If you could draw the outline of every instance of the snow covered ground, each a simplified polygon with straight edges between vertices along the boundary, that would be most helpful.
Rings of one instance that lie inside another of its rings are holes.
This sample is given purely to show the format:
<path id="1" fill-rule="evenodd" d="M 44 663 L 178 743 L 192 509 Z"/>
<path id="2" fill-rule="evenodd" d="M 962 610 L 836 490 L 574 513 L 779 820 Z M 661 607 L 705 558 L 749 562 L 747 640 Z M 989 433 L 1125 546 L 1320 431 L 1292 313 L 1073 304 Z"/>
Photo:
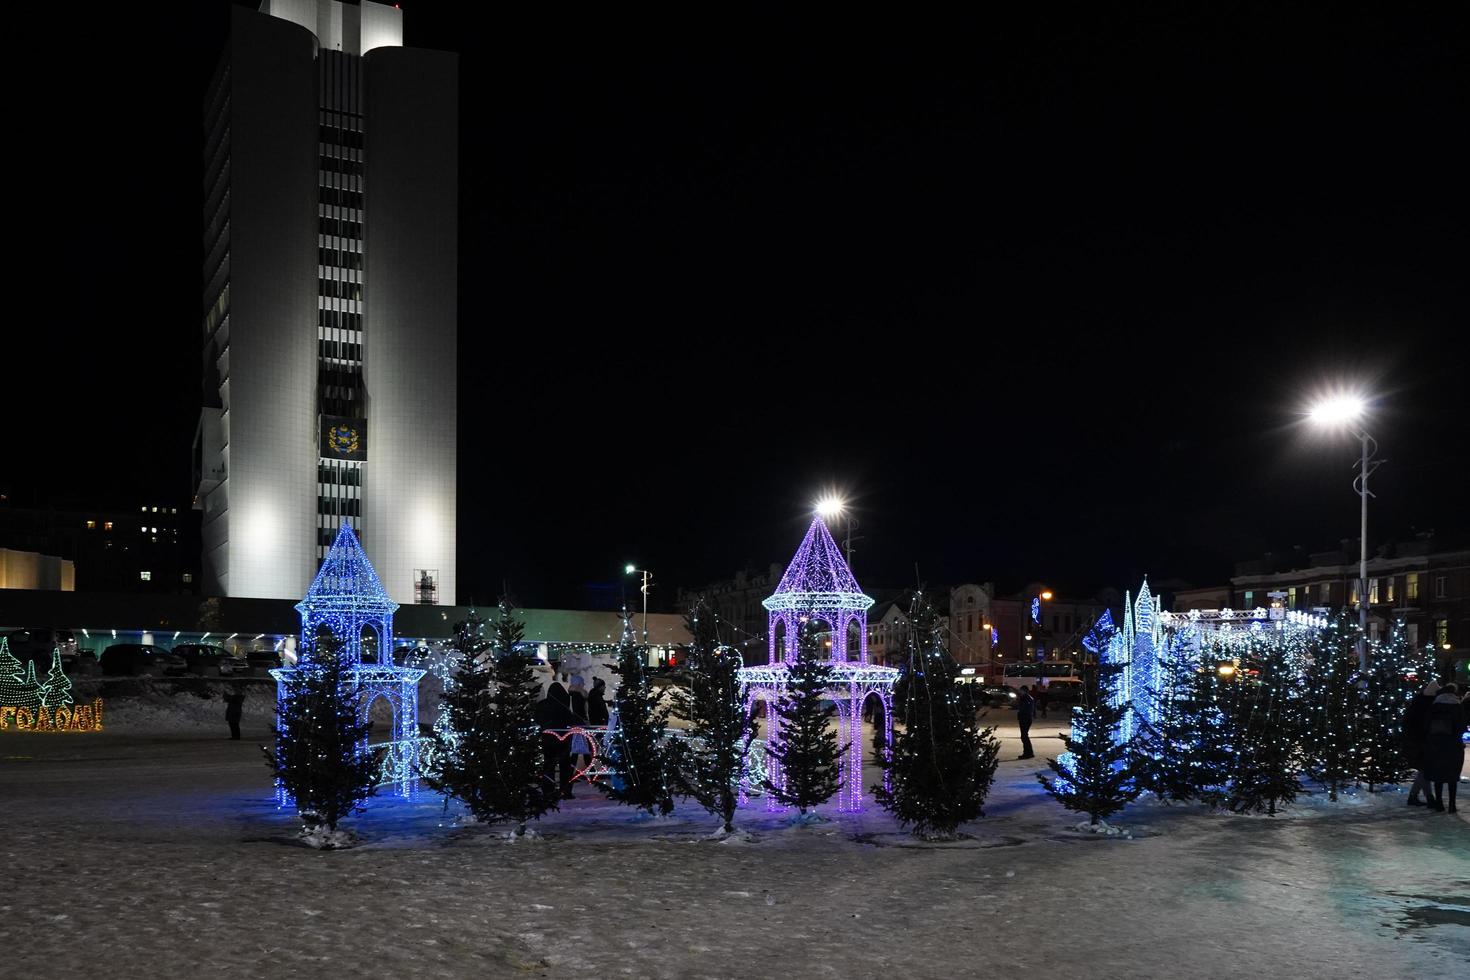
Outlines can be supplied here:
<path id="1" fill-rule="evenodd" d="M 378 977 L 1007 977 L 1373 977 L 1462 977 L 1470 958 L 1470 828 L 1464 818 L 1407 809 L 1400 793 L 1330 805 L 1315 799 L 1274 820 L 1139 804 L 1120 817 L 1135 839 L 1088 835 L 1035 784 L 1045 756 L 1059 751 L 1056 720 L 1032 729 L 1039 758 L 1021 763 L 1013 726 L 1004 729 L 1004 760 L 987 817 L 967 828 L 972 838 L 948 845 L 919 847 L 878 810 L 794 829 L 755 806 L 741 820 L 751 839 L 705 842 L 714 821 L 687 805 L 668 821 L 640 821 L 586 789 L 538 827 L 546 839 L 508 846 L 484 829 L 454 827 L 438 797 L 380 798 L 353 824 L 367 842 L 354 850 L 322 853 L 294 844 L 292 815 L 275 809 L 258 745 L 267 738 L 267 700 L 248 702 L 244 742 L 229 742 L 218 706 L 114 708 L 104 734 L 0 736 L 0 976 L 30 976 L 61 969 L 103 976 Z"/>

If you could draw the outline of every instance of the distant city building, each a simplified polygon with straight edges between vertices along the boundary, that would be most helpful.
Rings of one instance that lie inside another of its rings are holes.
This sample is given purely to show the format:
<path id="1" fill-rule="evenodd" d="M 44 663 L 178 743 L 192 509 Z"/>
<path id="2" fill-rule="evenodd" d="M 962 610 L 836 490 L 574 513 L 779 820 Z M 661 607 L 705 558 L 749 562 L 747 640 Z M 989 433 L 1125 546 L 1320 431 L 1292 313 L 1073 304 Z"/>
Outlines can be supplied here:
<path id="1" fill-rule="evenodd" d="M 773 563 L 763 572 L 741 570 L 731 578 L 696 588 L 679 587 L 676 592 L 676 609 L 688 610 L 698 597 L 709 603 L 723 624 L 721 640 L 739 648 L 747 664 L 765 663 L 767 654 L 766 633 L 768 612 L 760 603 L 775 591 L 784 573 L 784 566 Z"/>
<path id="2" fill-rule="evenodd" d="M 1173 591 L 1170 609 L 1176 612 L 1227 608 L 1232 606 L 1230 585 L 1199 588 L 1177 589 Z"/>
<path id="3" fill-rule="evenodd" d="M 1104 610 L 1120 605 L 1120 597 L 1108 591 L 1082 600 L 1064 598 L 1041 583 L 1033 583 L 1020 592 L 1004 597 L 991 597 L 989 601 L 989 621 L 993 631 L 989 636 L 990 672 L 999 673 L 1007 662 L 1046 660 L 1079 660 L 1086 655 L 1080 643 L 1088 628 Z M 988 585 L 980 587 L 987 592 L 994 587 Z"/>
<path id="4" fill-rule="evenodd" d="M 1470 658 L 1470 548 L 1445 546 L 1427 534 L 1408 541 L 1386 543 L 1367 563 L 1368 630 L 1372 638 L 1384 637 L 1394 621 L 1403 620 L 1408 643 L 1415 645 L 1433 644 L 1445 665 Z M 1344 608 L 1359 609 L 1359 551 L 1356 539 L 1349 539 L 1336 549 L 1315 553 L 1291 552 L 1238 563 L 1230 585 L 1230 607 L 1240 609 L 1268 605 L 1270 592 L 1283 592 L 1288 609 L 1333 611 Z"/>
<path id="5" fill-rule="evenodd" d="M 75 567 L 73 562 L 50 555 L 0 548 L 0 589 L 18 589 L 60 591 L 75 591 Z"/>
<path id="6" fill-rule="evenodd" d="M 976 667 L 979 674 L 991 673 L 994 655 L 991 631 L 995 629 L 991 609 L 994 586 L 990 583 L 982 584 L 962 584 L 951 589 L 949 595 L 949 651 L 953 659 L 963 667 Z"/>
<path id="7" fill-rule="evenodd" d="M 61 588 L 89 592 L 147 593 L 197 593 L 200 587 L 198 517 L 185 506 L 148 504 L 136 508 L 76 506 L 20 506 L 9 500 L 0 505 L 0 547 L 36 554 L 66 565 L 47 566 L 45 562 L 30 562 L 33 585 L 8 584 L 7 588 Z M 17 568 L 12 583 L 27 580 Z"/>
<path id="8" fill-rule="evenodd" d="M 456 419 L 458 64 L 455 54 L 403 47 L 403 13 L 394 5 L 316 0 L 265 0 L 257 12 L 233 5 L 228 41 L 206 97 L 204 120 L 203 406 L 194 449 L 195 503 L 202 515 L 204 589 L 211 596 L 300 598 L 343 522 L 353 526 L 390 596 L 402 605 L 456 601 Z"/>

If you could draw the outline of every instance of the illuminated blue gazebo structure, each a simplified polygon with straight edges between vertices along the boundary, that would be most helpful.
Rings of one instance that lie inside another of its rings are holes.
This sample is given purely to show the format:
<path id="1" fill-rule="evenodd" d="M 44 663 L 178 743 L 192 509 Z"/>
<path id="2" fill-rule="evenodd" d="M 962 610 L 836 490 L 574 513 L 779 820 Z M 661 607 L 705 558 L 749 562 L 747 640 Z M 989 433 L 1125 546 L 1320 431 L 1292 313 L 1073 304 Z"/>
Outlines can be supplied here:
<path id="1" fill-rule="evenodd" d="M 768 665 L 743 668 L 739 675 L 747 687 L 747 708 L 752 711 L 757 701 L 767 702 L 768 744 L 779 742 L 780 717 L 772 708 L 786 690 L 789 664 L 796 659 L 800 629 L 811 622 L 825 626 L 834 670 L 826 693 L 838 708 L 839 739 L 849 742 L 847 765 L 838 799 L 840 811 L 862 811 L 863 740 L 861 727 L 863 706 L 869 696 L 876 696 L 882 705 L 885 744 L 892 744 L 892 691 L 899 674 L 898 669 L 868 663 L 866 613 L 875 601 L 863 593 L 821 517 L 816 516 L 774 593 L 762 602 L 768 613 Z M 769 778 L 779 786 L 782 780 L 778 761 L 767 755 Z M 780 804 L 768 793 L 767 810 L 780 810 Z"/>
<path id="2" fill-rule="evenodd" d="M 344 681 L 360 689 L 360 718 L 365 721 L 380 697 L 391 707 L 393 721 L 389 739 L 372 745 L 384 749 L 383 781 L 397 783 L 400 793 L 407 796 L 417 775 L 419 736 L 417 686 L 425 670 L 394 665 L 392 617 L 399 607 L 387 594 L 349 524 L 343 523 L 305 598 L 295 607 L 302 618 L 298 665 L 271 670 L 278 683 L 278 700 L 284 700 L 299 668 L 311 665 L 317 654 L 317 640 L 328 631 L 342 644 L 339 654 L 345 664 Z"/>

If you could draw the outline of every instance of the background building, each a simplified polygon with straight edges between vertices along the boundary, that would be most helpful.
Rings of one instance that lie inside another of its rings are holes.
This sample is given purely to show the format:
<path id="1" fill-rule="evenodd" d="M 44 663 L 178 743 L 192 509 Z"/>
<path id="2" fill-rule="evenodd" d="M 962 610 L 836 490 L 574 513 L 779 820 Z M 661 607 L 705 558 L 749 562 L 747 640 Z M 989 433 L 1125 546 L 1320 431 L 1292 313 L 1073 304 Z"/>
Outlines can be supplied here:
<path id="1" fill-rule="evenodd" d="M 195 507 L 203 511 L 203 577 L 207 593 L 235 597 L 289 598 L 302 596 L 342 521 L 352 524 L 390 596 L 402 604 L 455 601 L 458 59 L 450 53 L 404 48 L 402 11 L 384 4 L 347 5 L 331 0 L 265 0 L 259 12 L 232 7 L 230 35 L 205 101 L 203 331 L 204 405 L 195 439 Z"/>
<path id="2" fill-rule="evenodd" d="M 25 504 L 4 493 L 0 498 L 0 547 L 35 555 L 18 564 L 12 562 L 10 573 L 0 588 L 46 589 L 57 588 L 93 592 L 145 593 L 196 593 L 200 589 L 198 516 L 184 504 L 100 505 L 68 502 L 44 505 Z"/>
<path id="3" fill-rule="evenodd" d="M 1404 621 L 1407 641 L 1414 645 L 1434 645 L 1445 668 L 1470 658 L 1470 549 L 1438 541 L 1431 535 L 1421 535 L 1411 540 L 1386 542 L 1368 562 L 1368 625 L 1370 637 L 1384 636 L 1394 621 Z M 1312 553 L 1267 554 L 1261 558 L 1238 563 L 1231 584 L 1231 608 L 1251 608 L 1269 603 L 1268 592 L 1285 592 L 1287 607 L 1297 610 L 1359 608 L 1359 547 L 1356 539 L 1347 539 L 1336 549 Z"/>

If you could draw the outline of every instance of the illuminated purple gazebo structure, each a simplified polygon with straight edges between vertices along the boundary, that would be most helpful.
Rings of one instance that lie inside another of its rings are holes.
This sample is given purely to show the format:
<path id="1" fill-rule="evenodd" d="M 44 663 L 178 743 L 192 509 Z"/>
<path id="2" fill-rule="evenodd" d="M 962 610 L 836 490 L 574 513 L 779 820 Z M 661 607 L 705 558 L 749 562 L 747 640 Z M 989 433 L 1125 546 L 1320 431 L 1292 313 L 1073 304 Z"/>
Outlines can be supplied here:
<path id="1" fill-rule="evenodd" d="M 788 665 L 796 659 L 800 629 L 807 621 L 825 625 L 834 668 L 827 695 L 838 707 L 839 739 L 849 742 L 847 768 L 838 797 L 840 811 L 861 812 L 863 795 L 862 772 L 864 741 L 861 728 L 863 704 L 873 695 L 881 702 L 886 745 L 892 742 L 892 692 L 899 670 L 868 663 L 866 613 L 875 601 L 862 592 L 820 515 L 814 519 L 775 592 L 762 603 L 768 611 L 768 665 L 742 668 L 740 678 L 747 686 L 747 710 L 753 710 L 756 702 L 764 700 L 768 707 L 768 744 L 779 740 L 779 715 L 771 709 L 787 688 Z M 776 759 L 766 756 L 769 778 L 779 786 L 783 780 Z M 781 809 L 773 795 L 767 794 L 767 810 Z"/>
<path id="2" fill-rule="evenodd" d="M 339 654 L 346 666 L 342 682 L 356 686 L 360 692 L 359 715 L 366 720 L 379 697 L 390 706 L 393 720 L 390 738 L 373 746 L 383 748 L 383 782 L 397 783 L 398 791 L 407 797 L 417 776 L 418 753 L 421 747 L 418 719 L 418 684 L 426 670 L 394 665 L 392 616 L 399 607 L 388 595 L 348 523 L 343 523 L 305 598 L 295 606 L 302 620 L 298 665 L 269 671 L 278 683 L 278 700 L 284 700 L 299 669 L 310 666 L 317 655 L 317 640 L 328 630 L 341 644 Z M 364 662 L 364 639 L 369 640 L 369 662 Z"/>

